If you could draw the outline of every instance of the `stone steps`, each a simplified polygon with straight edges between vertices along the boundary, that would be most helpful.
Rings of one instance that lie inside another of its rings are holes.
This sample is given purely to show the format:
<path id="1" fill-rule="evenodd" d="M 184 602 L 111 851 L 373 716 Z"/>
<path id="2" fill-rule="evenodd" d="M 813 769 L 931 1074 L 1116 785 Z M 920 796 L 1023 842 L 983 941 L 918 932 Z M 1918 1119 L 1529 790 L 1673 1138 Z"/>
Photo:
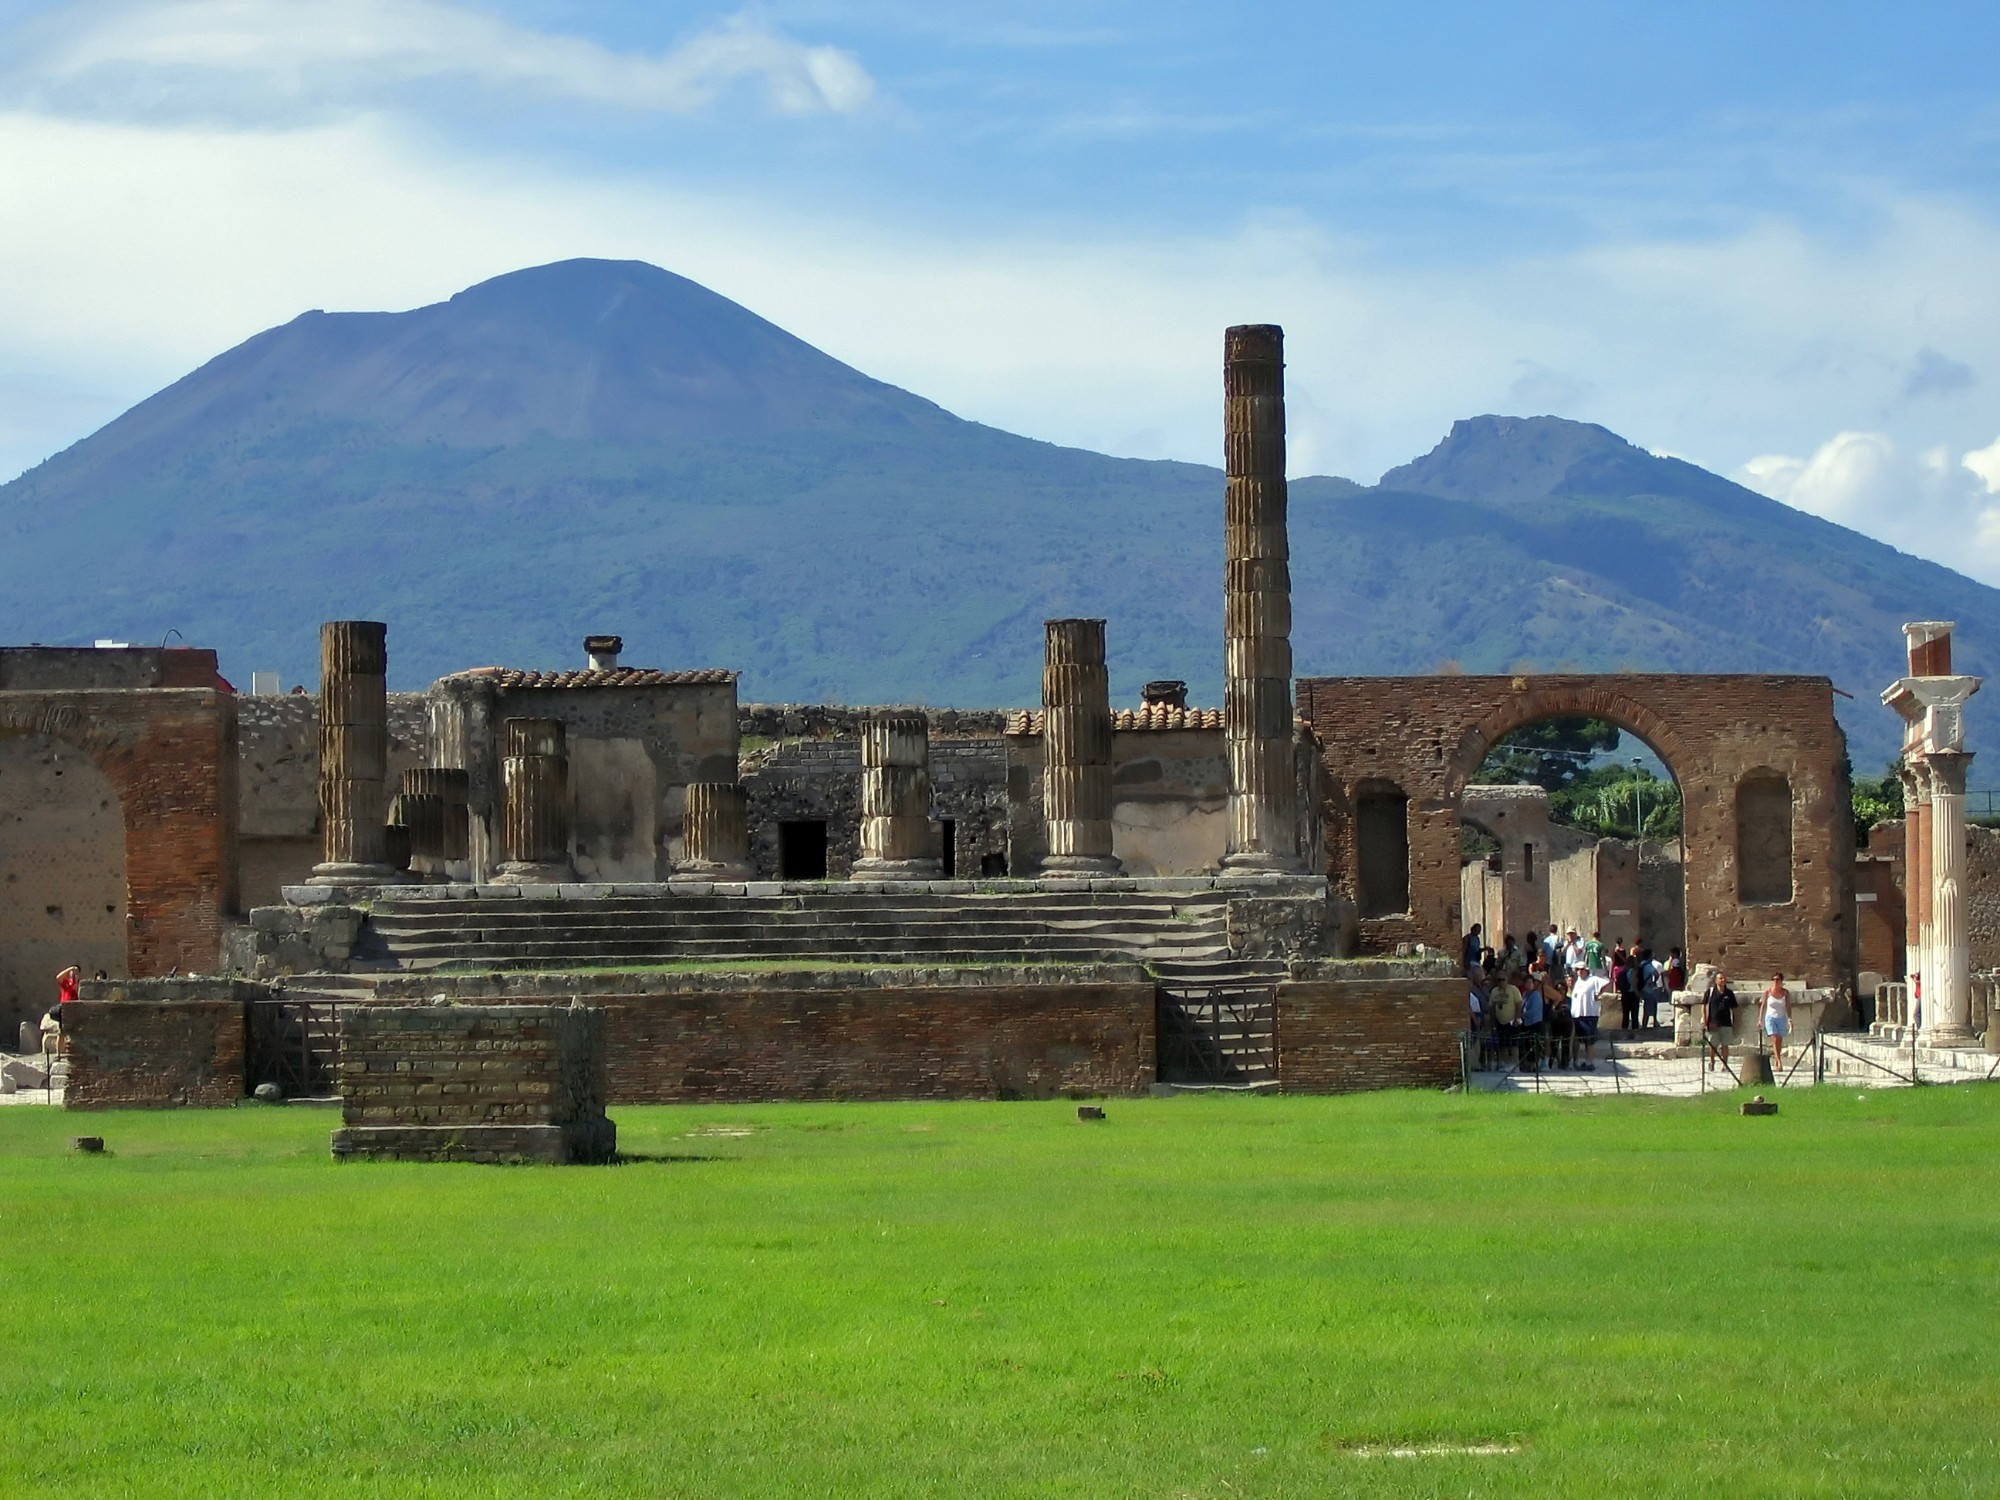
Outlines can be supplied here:
<path id="1" fill-rule="evenodd" d="M 1075 892 L 861 892 L 837 889 L 736 896 L 663 893 L 551 899 L 543 895 L 380 897 L 372 903 L 367 927 L 397 968 L 539 968 L 733 960 L 899 963 L 1143 962 L 1200 980 L 1243 973 L 1227 951 L 1227 893 Z"/>

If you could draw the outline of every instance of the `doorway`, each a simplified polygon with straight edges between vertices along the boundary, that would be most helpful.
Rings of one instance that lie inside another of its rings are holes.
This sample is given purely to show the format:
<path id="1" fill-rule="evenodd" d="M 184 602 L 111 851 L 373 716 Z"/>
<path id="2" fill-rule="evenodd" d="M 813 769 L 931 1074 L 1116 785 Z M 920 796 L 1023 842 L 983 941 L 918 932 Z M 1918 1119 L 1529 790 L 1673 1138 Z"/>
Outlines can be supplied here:
<path id="1" fill-rule="evenodd" d="M 779 874 L 781 879 L 796 880 L 822 880 L 827 878 L 827 823 L 823 820 L 791 820 L 778 824 L 779 840 Z"/>

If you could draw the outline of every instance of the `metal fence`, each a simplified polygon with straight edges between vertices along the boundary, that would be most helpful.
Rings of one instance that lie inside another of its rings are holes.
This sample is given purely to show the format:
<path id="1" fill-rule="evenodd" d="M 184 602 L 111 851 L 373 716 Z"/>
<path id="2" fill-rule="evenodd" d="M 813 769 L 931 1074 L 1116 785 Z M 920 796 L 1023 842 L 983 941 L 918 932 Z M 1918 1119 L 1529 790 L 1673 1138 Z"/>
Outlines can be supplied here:
<path id="1" fill-rule="evenodd" d="M 264 1082 L 274 1084 L 288 1097 L 325 1097 L 334 1093 L 339 1051 L 339 1014 L 343 1002 L 324 1000 L 274 999 L 251 1001 L 245 1008 L 246 1039 L 245 1060 L 246 1087 L 253 1089 Z"/>
<path id="2" fill-rule="evenodd" d="M 1156 992 L 1156 1078 L 1162 1083 L 1196 1086 L 1244 1088 L 1275 1084 L 1277 1077 L 1276 1030 L 1276 989 L 1271 984 L 1236 984 L 1200 986 L 1160 986 Z"/>

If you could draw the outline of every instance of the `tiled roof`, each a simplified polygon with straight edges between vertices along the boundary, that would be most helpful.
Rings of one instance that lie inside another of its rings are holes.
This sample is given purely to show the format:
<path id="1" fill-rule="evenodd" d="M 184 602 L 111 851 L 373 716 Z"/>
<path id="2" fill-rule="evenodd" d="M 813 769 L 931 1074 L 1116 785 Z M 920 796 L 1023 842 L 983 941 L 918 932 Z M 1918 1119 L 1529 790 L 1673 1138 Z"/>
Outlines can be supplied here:
<path id="1" fill-rule="evenodd" d="M 1160 705 L 1152 705 L 1135 710 L 1114 710 L 1111 715 L 1113 731 L 1223 730 L 1224 725 L 1223 711 L 1219 709 L 1176 708 Z M 1043 714 L 1040 710 L 1014 711 L 1008 718 L 1005 734 L 1036 736 L 1043 732 Z"/>
<path id="2" fill-rule="evenodd" d="M 734 682 L 739 674 L 729 669 L 694 669 L 670 671 L 642 668 L 583 669 L 566 671 L 538 671 L 489 666 L 451 674 L 451 678 L 485 680 L 507 689 L 629 688 L 680 685 L 720 685 Z"/>

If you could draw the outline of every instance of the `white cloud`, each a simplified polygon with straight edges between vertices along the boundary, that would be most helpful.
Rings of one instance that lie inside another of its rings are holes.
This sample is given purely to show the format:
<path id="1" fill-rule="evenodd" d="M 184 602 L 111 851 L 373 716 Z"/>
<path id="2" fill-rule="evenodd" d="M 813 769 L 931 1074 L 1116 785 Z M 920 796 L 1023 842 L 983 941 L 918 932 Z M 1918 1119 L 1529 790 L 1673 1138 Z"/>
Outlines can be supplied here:
<path id="1" fill-rule="evenodd" d="M 1740 483 L 1789 504 L 1990 582 L 2000 581 L 2000 506 L 1990 498 L 2000 487 L 2000 442 L 1953 460 L 1951 447 L 1940 444 L 1912 452 L 1881 431 L 1846 431 L 1835 434 L 1807 457 L 1771 453 L 1749 460 L 1736 475 Z"/>
<path id="2" fill-rule="evenodd" d="M 618 53 L 586 38 L 534 31 L 449 0 L 98 0 L 60 8 L 11 39 L 18 57 L 0 76 L 0 91 L 17 106 L 72 116 L 119 119 L 237 119 L 267 124 L 286 116 L 313 118 L 400 101 L 422 86 L 460 82 L 520 97 L 581 101 L 639 111 L 690 115 L 741 83 L 760 86 L 771 108 L 785 114 L 853 113 L 873 97 L 872 79 L 854 56 L 835 47 L 806 45 L 745 16 L 729 20 L 658 56 Z"/>
<path id="3" fill-rule="evenodd" d="M 2000 438 L 1991 444 L 1964 454 L 1961 460 L 1962 467 L 1977 477 L 1982 483 L 1987 493 L 1992 494 L 2000 493 Z"/>

